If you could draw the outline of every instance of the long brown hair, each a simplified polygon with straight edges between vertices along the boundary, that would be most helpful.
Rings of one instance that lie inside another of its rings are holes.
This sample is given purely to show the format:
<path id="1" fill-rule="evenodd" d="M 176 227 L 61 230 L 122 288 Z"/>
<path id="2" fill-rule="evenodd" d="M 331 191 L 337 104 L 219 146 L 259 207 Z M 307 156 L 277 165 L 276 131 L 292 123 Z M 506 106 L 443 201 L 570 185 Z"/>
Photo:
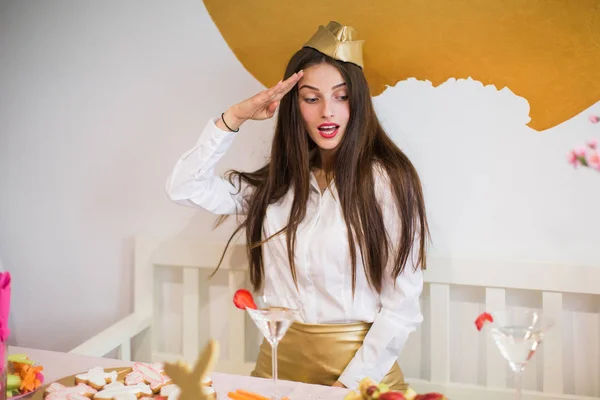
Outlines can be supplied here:
<path id="1" fill-rule="evenodd" d="M 394 280 L 402 272 L 413 249 L 414 239 L 418 240 L 418 255 L 415 268 L 426 268 L 426 241 L 429 234 L 421 183 L 415 168 L 406 156 L 385 133 L 376 116 L 367 82 L 361 68 L 353 64 L 340 62 L 309 48 L 303 48 L 292 57 L 286 69 L 284 79 L 299 71 L 320 63 L 329 63 L 339 70 L 347 85 L 350 109 L 350 116 L 343 139 L 336 150 L 328 176 L 332 177 L 337 189 L 347 228 L 349 247 L 352 264 L 352 287 L 354 292 L 356 285 L 356 244 L 358 244 L 369 284 L 380 294 L 389 257 L 396 248 L 392 273 Z M 297 283 L 294 255 L 297 228 L 305 216 L 310 189 L 310 174 L 315 162 L 309 155 L 316 145 L 308 135 L 300 112 L 297 85 L 280 102 L 270 160 L 265 166 L 254 172 L 228 171 L 230 181 L 242 181 L 254 187 L 247 201 L 246 217 L 228 241 L 227 246 L 238 232 L 244 227 L 250 264 L 250 281 L 256 291 L 262 287 L 264 276 L 262 245 L 266 240 L 262 236 L 267 207 L 282 198 L 292 188 L 294 196 L 287 227 L 276 234 L 286 233 L 289 263 L 293 279 Z M 398 243 L 391 243 L 385 229 L 381 208 L 375 194 L 375 166 L 384 171 L 402 224 Z"/>

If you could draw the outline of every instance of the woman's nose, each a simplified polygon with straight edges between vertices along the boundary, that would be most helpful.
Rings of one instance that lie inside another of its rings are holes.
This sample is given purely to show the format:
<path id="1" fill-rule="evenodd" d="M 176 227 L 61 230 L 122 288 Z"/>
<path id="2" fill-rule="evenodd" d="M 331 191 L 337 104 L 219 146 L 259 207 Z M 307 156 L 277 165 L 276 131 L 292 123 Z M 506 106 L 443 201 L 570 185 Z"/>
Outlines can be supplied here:
<path id="1" fill-rule="evenodd" d="M 331 118 L 333 115 L 333 110 L 330 102 L 325 100 L 325 101 L 322 102 L 323 105 L 322 110 L 322 118 Z"/>

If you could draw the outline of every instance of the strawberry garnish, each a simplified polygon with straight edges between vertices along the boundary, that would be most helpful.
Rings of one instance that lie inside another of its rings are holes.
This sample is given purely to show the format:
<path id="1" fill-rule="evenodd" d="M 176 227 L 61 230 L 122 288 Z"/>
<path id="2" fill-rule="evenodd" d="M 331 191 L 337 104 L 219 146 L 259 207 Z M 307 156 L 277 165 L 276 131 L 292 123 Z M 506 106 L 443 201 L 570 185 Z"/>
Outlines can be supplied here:
<path id="1" fill-rule="evenodd" d="M 253 299 L 252 295 L 249 291 L 244 289 L 240 289 L 234 294 L 233 301 L 235 306 L 240 309 L 247 309 L 245 308 L 258 309 Z"/>
<path id="2" fill-rule="evenodd" d="M 481 314 L 480 314 L 475 321 L 475 325 L 480 332 L 486 322 L 493 322 L 493 318 L 491 314 L 485 312 Z"/>

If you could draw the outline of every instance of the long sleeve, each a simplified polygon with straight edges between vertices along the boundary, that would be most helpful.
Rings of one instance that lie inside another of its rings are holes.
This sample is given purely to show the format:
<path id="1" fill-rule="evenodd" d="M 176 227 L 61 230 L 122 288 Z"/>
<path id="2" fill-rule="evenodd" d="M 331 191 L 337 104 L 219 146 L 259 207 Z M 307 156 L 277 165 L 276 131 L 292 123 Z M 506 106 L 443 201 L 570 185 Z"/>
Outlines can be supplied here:
<path id="1" fill-rule="evenodd" d="M 215 175 L 215 166 L 230 147 L 235 137 L 235 133 L 224 131 L 218 128 L 211 118 L 206 125 L 195 146 L 180 157 L 167 181 L 166 190 L 169 198 L 179 204 L 191 207 L 201 208 L 215 214 L 244 214 L 246 204 L 245 199 L 248 194 L 249 188 L 237 180 L 231 183 L 226 179 Z"/>
<path id="2" fill-rule="evenodd" d="M 419 300 L 423 286 L 423 275 L 421 269 L 414 270 L 415 251 L 413 251 L 407 262 L 404 270 L 394 282 L 390 276 L 384 283 L 380 297 L 381 308 L 361 346 L 338 380 L 348 388 L 356 388 L 361 379 L 369 377 L 377 382 L 381 381 L 397 360 L 411 332 L 415 331 L 423 320 Z M 392 244 L 397 243 L 399 238 L 401 221 L 395 204 L 393 200 L 388 180 L 384 178 L 376 181 L 376 192 L 380 200 L 385 226 Z M 387 269 L 389 273 L 393 259 L 391 254 Z M 413 248 L 419 243 L 415 237 Z"/>

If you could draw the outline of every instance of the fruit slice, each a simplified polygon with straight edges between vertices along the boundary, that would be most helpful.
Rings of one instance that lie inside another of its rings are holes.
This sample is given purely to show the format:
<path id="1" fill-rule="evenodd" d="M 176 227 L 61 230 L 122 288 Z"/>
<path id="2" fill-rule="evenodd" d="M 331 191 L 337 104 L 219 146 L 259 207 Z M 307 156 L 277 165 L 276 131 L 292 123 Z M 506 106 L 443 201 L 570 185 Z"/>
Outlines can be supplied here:
<path id="1" fill-rule="evenodd" d="M 252 295 L 249 291 L 244 289 L 240 289 L 234 294 L 233 301 L 235 306 L 240 309 L 247 309 L 245 308 L 258 309 L 253 299 Z"/>
<path id="2" fill-rule="evenodd" d="M 407 400 L 414 400 L 414 399 L 417 395 L 417 393 L 410 387 L 405 391 L 404 395 Z"/>
<path id="3" fill-rule="evenodd" d="M 22 381 L 20 376 L 18 375 L 11 374 L 7 374 L 7 389 L 9 390 L 18 389 L 21 384 Z"/>
<path id="4" fill-rule="evenodd" d="M 362 400 L 364 399 L 362 395 L 360 393 L 353 391 L 350 392 L 345 395 L 344 400 Z"/>
<path id="5" fill-rule="evenodd" d="M 476 328 L 480 331 L 481 331 L 483 327 L 486 322 L 493 322 L 493 318 L 491 314 L 485 312 L 481 314 L 480 314 L 475 321 Z"/>
<path id="6" fill-rule="evenodd" d="M 8 362 L 13 362 L 23 364 L 34 364 L 34 361 L 29 359 L 27 355 L 25 354 L 12 354 L 7 357 Z"/>
<path id="7" fill-rule="evenodd" d="M 367 399 L 371 398 L 372 393 L 377 389 L 377 383 L 370 378 L 369 377 L 365 377 L 359 382 L 358 389 L 363 398 Z"/>
<path id="8" fill-rule="evenodd" d="M 378 398 L 380 400 L 405 400 L 405 396 L 400 392 L 392 391 L 391 391 L 380 394 Z"/>

